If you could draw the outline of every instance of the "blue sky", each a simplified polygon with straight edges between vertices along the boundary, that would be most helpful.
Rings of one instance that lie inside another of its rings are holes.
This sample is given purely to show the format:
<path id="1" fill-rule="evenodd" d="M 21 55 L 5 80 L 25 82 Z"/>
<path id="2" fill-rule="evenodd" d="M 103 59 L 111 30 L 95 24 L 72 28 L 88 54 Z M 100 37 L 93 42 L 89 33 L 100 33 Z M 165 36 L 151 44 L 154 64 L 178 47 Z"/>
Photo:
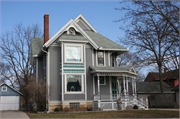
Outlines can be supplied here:
<path id="1" fill-rule="evenodd" d="M 82 14 L 91 25 L 101 34 L 116 42 L 118 41 L 118 37 L 122 37 L 124 36 L 124 32 L 122 32 L 118 27 L 124 23 L 118 22 L 120 23 L 114 23 L 113 20 L 117 20 L 122 17 L 124 13 L 114 10 L 115 7 L 121 8 L 121 6 L 117 0 L 111 1 L 91 1 L 93 0 L 85 1 L 63 1 L 61 0 L 51 1 L 45 0 L 47 1 L 36 1 L 34 0 L 30 1 L 24 0 L 26 1 L 1 0 L 1 7 L 0 5 L 1 16 L 0 23 L 1 33 L 12 30 L 14 25 L 19 23 L 21 22 L 25 25 L 29 25 L 37 23 L 39 23 L 43 33 L 43 18 L 44 14 L 48 13 L 49 15 L 49 21 L 50 37 L 51 37 L 62 27 L 72 18 L 74 19 L 80 14 Z"/>

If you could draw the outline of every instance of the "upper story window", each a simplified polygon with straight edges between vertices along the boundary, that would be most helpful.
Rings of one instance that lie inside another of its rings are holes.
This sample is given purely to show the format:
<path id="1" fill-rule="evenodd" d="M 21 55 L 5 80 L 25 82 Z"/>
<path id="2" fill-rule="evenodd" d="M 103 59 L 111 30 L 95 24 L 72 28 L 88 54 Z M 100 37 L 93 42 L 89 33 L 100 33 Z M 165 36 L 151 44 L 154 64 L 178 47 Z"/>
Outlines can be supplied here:
<path id="1" fill-rule="evenodd" d="M 103 51 L 99 51 L 97 52 L 98 62 L 99 67 L 100 66 L 104 66 L 104 52 Z"/>
<path id="2" fill-rule="evenodd" d="M 6 92 L 7 91 L 7 87 L 6 86 L 2 86 L 1 89 L 2 92 Z"/>
<path id="3" fill-rule="evenodd" d="M 83 49 L 82 45 L 67 45 L 69 44 L 65 45 L 65 62 L 72 62 L 79 63 L 83 62 Z"/>

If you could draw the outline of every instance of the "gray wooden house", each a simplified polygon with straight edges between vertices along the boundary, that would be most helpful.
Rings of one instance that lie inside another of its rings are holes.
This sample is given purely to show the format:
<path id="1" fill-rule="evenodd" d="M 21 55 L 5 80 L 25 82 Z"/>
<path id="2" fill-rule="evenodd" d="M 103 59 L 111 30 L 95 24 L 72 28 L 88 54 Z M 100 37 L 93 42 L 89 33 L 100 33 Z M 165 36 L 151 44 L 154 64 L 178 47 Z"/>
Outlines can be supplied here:
<path id="1" fill-rule="evenodd" d="M 34 75 L 38 81 L 38 79 L 42 79 L 46 82 L 49 87 L 47 90 L 47 107 L 49 111 L 53 111 L 54 108 L 76 108 L 87 107 L 92 106 L 94 110 L 98 110 L 100 106 L 105 110 L 116 110 L 117 108 L 116 100 L 120 97 L 123 103 L 122 105 L 122 109 L 126 109 L 126 106 L 131 105 L 138 104 L 138 101 L 136 97 L 136 78 L 137 74 L 133 67 L 118 67 L 119 55 L 130 50 L 121 46 L 109 39 L 98 33 L 86 19 L 80 14 L 76 19 L 72 19 L 68 22 L 53 36 L 49 39 L 49 15 L 45 13 L 44 18 L 44 38 L 32 38 L 31 42 L 32 44 L 31 63 L 34 67 Z M 127 87 L 129 83 L 131 83 L 131 87 Z M 131 89 L 131 96 L 129 93 L 129 89 Z"/>

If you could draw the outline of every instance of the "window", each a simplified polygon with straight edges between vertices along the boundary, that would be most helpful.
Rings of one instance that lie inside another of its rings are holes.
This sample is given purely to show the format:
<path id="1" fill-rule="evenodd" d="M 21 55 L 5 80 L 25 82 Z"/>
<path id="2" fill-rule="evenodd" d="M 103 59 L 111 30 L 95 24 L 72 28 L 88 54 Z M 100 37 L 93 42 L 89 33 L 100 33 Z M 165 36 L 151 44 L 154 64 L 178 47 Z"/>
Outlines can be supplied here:
<path id="1" fill-rule="evenodd" d="M 83 48 L 82 50 L 82 45 L 66 45 L 65 50 L 65 61 L 68 62 L 82 62 L 82 55 L 83 57 L 82 52 Z"/>
<path id="2" fill-rule="evenodd" d="M 82 86 L 83 82 L 82 84 L 82 76 L 80 75 L 66 75 L 66 92 L 83 92 L 82 89 L 83 89 Z"/>
<path id="3" fill-rule="evenodd" d="M 104 52 L 102 51 L 98 51 L 97 56 L 98 54 L 98 65 L 100 66 L 104 66 Z"/>
<path id="4" fill-rule="evenodd" d="M 79 109 L 79 103 L 69 103 L 70 110 L 71 109 Z"/>
<path id="5" fill-rule="evenodd" d="M 99 79 L 100 77 L 100 85 L 106 85 L 106 81 L 104 76 L 100 76 Z"/>
<path id="6" fill-rule="evenodd" d="M 6 86 L 2 86 L 1 90 L 2 92 L 6 92 L 7 91 L 7 87 Z"/>

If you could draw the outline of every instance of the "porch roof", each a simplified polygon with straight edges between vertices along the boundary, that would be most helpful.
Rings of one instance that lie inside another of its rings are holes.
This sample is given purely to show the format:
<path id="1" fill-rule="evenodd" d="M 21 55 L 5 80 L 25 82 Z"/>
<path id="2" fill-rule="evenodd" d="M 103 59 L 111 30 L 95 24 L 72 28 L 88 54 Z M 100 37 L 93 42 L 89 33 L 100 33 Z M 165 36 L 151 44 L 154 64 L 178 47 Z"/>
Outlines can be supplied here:
<path id="1" fill-rule="evenodd" d="M 127 73 L 135 75 L 138 75 L 134 69 L 134 68 L 130 66 L 128 67 L 117 67 L 103 66 L 90 66 L 91 71 L 92 69 L 91 73 Z"/>

